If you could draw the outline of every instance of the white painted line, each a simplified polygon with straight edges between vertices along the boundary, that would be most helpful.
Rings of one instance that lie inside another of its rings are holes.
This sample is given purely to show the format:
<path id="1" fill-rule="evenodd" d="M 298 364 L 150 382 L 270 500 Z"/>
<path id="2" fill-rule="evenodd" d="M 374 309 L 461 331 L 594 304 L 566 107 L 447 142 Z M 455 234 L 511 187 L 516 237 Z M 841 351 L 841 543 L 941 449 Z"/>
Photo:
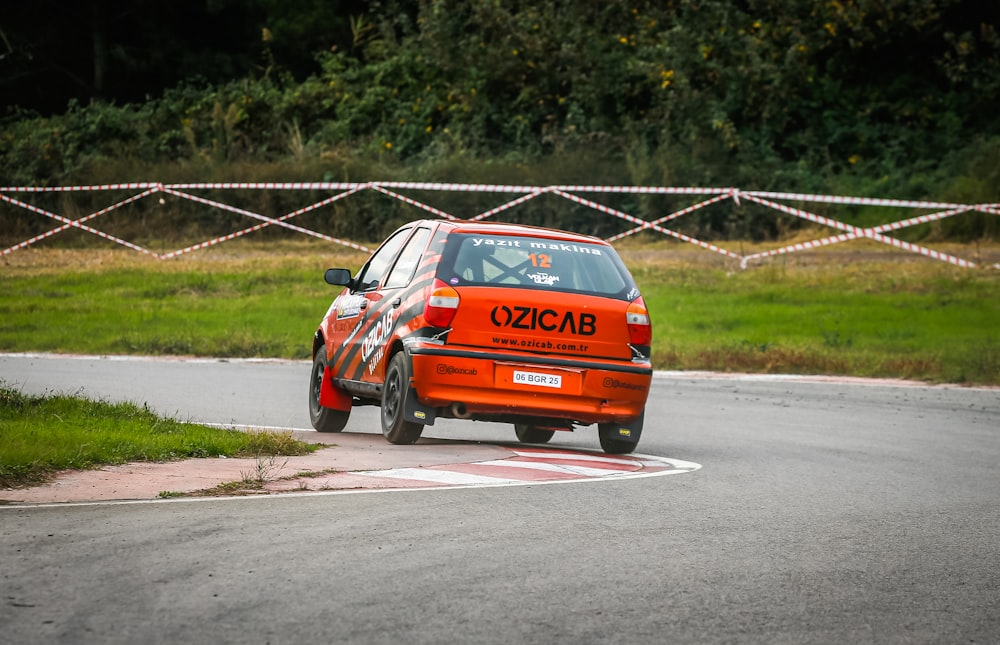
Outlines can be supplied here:
<path id="1" fill-rule="evenodd" d="M 638 460 L 630 458 L 619 458 L 596 455 L 589 455 L 578 452 L 564 452 L 546 451 L 535 452 L 518 449 L 513 449 L 514 454 L 524 457 L 543 459 L 559 459 L 577 461 L 605 462 L 610 464 L 627 465 L 635 466 Z"/>
<path id="2" fill-rule="evenodd" d="M 579 475 L 590 477 L 599 477 L 634 472 L 634 470 L 598 469 L 577 466 L 539 462 L 525 462 L 512 459 L 481 462 L 476 462 L 476 465 L 518 468 Z"/>
<path id="3" fill-rule="evenodd" d="M 426 468 L 399 468 L 386 470 L 356 472 L 353 474 L 381 478 L 386 478 L 435 482 L 443 484 L 458 485 L 473 485 L 519 483 L 521 480 L 473 475 L 459 472 L 443 470 L 437 470 Z"/>
<path id="4" fill-rule="evenodd" d="M 664 474 L 673 474 L 679 472 L 691 472 L 699 469 L 703 466 L 697 463 L 675 459 L 665 458 L 650 458 L 654 460 L 650 465 L 661 465 L 665 462 L 671 465 L 674 469 Z"/>

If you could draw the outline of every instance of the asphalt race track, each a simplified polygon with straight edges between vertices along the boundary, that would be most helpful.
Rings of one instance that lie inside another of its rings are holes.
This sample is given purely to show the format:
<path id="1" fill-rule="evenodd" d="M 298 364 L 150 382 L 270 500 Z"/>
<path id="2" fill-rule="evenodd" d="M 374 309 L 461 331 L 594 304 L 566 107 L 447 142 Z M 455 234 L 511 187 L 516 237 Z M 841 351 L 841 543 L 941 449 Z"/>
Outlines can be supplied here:
<path id="1" fill-rule="evenodd" d="M 1000 634 L 1000 390 L 760 377 L 657 374 L 639 451 L 703 465 L 691 474 L 580 484 L 160 501 L 137 504 L 0 506 L 0 642 L 7 643 L 746 643 L 998 643 Z M 197 361 L 0 355 L 0 381 L 32 393 L 52 391 L 147 403 L 161 413 L 195 421 L 307 429 L 306 391 L 310 366 L 303 362 Z M 506 426 L 453 422 L 430 428 L 425 437 L 509 443 L 514 431 Z M 366 407 L 353 417 L 347 432 L 378 434 L 377 410 Z M 555 447 L 597 449 L 596 430 L 555 437 Z"/>

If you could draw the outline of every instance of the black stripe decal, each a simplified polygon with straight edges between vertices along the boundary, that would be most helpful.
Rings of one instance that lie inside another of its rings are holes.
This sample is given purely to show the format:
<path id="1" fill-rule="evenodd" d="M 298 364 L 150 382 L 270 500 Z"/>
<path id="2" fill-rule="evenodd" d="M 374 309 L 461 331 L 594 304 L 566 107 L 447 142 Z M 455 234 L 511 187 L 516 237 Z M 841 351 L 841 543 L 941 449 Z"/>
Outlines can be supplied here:
<path id="1" fill-rule="evenodd" d="M 349 368 L 352 362 L 360 359 L 360 353 L 362 341 L 371 328 L 386 312 L 392 308 L 392 304 L 398 297 L 401 301 L 401 306 L 421 292 L 421 290 L 433 282 L 434 274 L 426 275 L 427 272 L 421 272 L 410 285 L 399 290 L 397 295 L 392 292 L 379 292 L 384 296 L 377 305 L 370 305 L 362 315 L 365 316 L 365 324 L 353 341 L 353 345 L 349 348 L 337 347 L 337 352 L 343 352 L 343 365 Z M 397 312 L 396 326 L 402 319 L 407 321 L 422 310 L 423 306 L 422 298 L 418 303 L 413 304 L 405 310 Z M 342 375 L 349 378 L 360 379 L 368 365 L 363 361 L 358 364 L 353 373 Z"/>

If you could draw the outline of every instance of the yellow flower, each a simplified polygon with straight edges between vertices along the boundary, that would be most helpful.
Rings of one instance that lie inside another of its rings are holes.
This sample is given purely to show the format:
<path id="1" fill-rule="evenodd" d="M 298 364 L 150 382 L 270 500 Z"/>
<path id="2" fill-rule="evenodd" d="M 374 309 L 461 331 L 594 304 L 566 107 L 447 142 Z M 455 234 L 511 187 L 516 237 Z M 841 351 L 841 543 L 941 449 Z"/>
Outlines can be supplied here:
<path id="1" fill-rule="evenodd" d="M 384 146 L 386 150 L 391 150 L 392 148 L 392 143 L 387 141 L 387 142 L 384 143 Z"/>

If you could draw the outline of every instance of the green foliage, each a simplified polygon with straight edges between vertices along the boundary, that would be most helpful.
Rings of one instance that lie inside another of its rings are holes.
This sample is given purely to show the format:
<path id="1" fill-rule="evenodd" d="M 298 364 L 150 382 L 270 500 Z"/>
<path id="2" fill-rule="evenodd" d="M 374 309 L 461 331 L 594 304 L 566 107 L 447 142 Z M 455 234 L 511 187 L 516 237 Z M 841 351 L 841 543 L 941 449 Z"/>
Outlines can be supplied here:
<path id="1" fill-rule="evenodd" d="M 170 174 L 228 179 L 255 165 L 269 181 L 300 173 L 312 179 L 364 180 L 400 177 L 499 183 L 489 172 L 517 166 L 532 184 L 548 175 L 570 183 L 740 186 L 753 189 L 843 193 L 914 199 L 995 201 L 1000 125 L 993 112 L 1000 99 L 1000 9 L 970 0 L 842 0 L 817 4 L 786 0 L 631 2 L 459 2 L 452 0 L 385 0 L 336 18 L 313 0 L 284 3 L 256 0 L 249 9 L 265 23 L 264 48 L 276 58 L 241 79 L 209 83 L 190 79 L 143 103 L 71 105 L 64 114 L 42 118 L 14 109 L 1 124 L 0 161 L 7 185 L 69 184 L 102 174 L 110 181 L 158 179 Z M 764 231 L 769 238 L 794 232 L 795 224 L 774 226 L 772 217 L 716 209 L 699 222 L 699 235 L 729 237 L 738 229 Z M 923 231 L 922 235 L 954 235 L 965 239 L 995 235 L 996 216 L 977 216 Z M 353 228 L 374 236 L 400 216 L 375 210 L 347 212 Z M 298 64 L 305 43 L 314 43 L 315 63 L 308 68 Z M 314 36 L 322 25 L 337 35 L 334 43 Z M 232 1 L 215 0 L 212 12 L 232 11 Z"/>

